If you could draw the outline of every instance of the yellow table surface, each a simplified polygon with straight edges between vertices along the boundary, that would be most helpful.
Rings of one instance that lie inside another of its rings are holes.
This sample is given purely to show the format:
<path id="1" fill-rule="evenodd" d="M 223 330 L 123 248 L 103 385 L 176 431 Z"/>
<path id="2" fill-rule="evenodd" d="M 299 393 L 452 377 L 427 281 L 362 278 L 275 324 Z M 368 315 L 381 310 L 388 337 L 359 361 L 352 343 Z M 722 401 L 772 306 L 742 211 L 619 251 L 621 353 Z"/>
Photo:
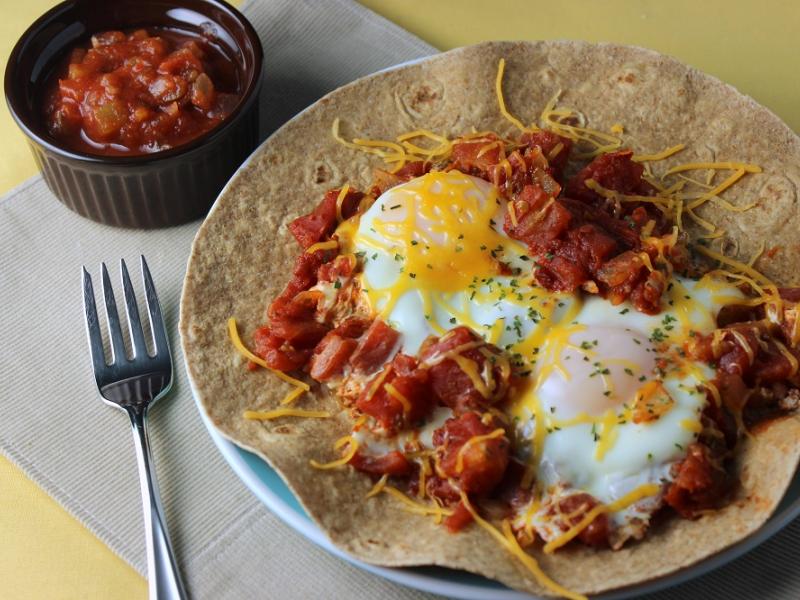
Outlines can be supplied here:
<path id="1" fill-rule="evenodd" d="M 545 39 L 575 39 L 616 42 L 650 47 L 676 57 L 730 83 L 773 110 L 796 131 L 800 131 L 800 79 L 794 71 L 800 51 L 800 6 L 792 0 L 733 1 L 727 0 L 607 0 L 503 1 L 467 0 L 362 0 L 362 3 L 442 50 L 486 40 Z M 146 582 L 2 456 L 0 459 L 0 596 L 11 598 L 146 598 Z M 4 104 L 0 110 L 0 139 L 4 139 L 4 153 L 0 166 L 0 193 L 9 190 L 37 172 L 22 135 L 16 128 Z M 0 54 L 4 64 L 15 40 L 34 19 L 56 3 L 52 0 L 2 1 L 3 18 L 0 22 Z"/>

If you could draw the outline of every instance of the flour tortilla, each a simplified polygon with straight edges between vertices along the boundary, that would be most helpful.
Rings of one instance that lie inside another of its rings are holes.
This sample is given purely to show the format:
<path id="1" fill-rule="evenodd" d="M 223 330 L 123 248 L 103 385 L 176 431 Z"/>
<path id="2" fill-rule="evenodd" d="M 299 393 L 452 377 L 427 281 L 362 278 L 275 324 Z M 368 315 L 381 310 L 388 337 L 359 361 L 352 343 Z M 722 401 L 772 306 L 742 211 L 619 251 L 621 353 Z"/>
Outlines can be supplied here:
<path id="1" fill-rule="evenodd" d="M 337 546 L 362 560 L 381 565 L 440 565 L 475 572 L 528 592 L 549 595 L 522 566 L 476 525 L 455 536 L 426 518 L 404 512 L 399 502 L 386 494 L 364 501 L 371 480 L 351 469 L 320 471 L 309 466 L 309 458 L 325 461 L 339 457 L 332 449 L 333 441 L 349 432 L 350 424 L 333 399 L 316 387 L 297 406 L 337 413 L 333 419 L 282 419 L 263 423 L 242 418 L 244 410 L 274 408 L 289 388 L 267 371 L 249 372 L 226 336 L 226 319 L 236 316 L 245 340 L 265 319 L 266 306 L 284 287 L 299 249 L 285 225 L 315 207 L 326 190 L 347 183 L 365 189 L 380 159 L 339 145 L 330 134 L 333 118 L 340 117 L 343 136 L 388 139 L 420 127 L 452 137 L 476 129 L 512 133 L 515 129 L 499 114 L 493 87 L 499 58 L 506 58 L 505 96 L 509 110 L 527 123 L 534 121 L 547 101 L 559 89 L 564 90 L 559 104 L 583 111 L 592 127 L 606 131 L 616 122 L 625 125 L 624 143 L 639 153 L 653 153 L 680 142 L 688 146 L 679 156 L 653 165 L 657 173 L 677 162 L 739 160 L 762 165 L 765 174 L 747 176 L 725 195 L 735 205 L 757 202 L 757 207 L 745 213 L 729 213 L 710 203 L 698 212 L 728 231 L 727 252 L 747 260 L 765 239 L 769 247 L 780 247 L 773 259 L 761 258 L 756 266 L 783 285 L 800 284 L 798 186 L 800 179 L 800 141 L 774 114 L 722 82 L 660 54 L 640 48 L 561 41 L 525 43 L 487 43 L 448 52 L 413 65 L 364 78 L 331 93 L 275 133 L 231 183 L 209 215 L 195 239 L 182 298 L 180 330 L 189 373 L 199 398 L 215 426 L 231 441 L 259 455 L 280 473 L 306 510 Z M 712 555 L 757 530 L 774 510 L 795 472 L 800 452 L 800 417 L 792 416 L 769 423 L 744 442 L 740 463 L 742 487 L 728 507 L 693 521 L 671 518 L 655 526 L 643 542 L 630 544 L 618 552 L 576 546 L 549 556 L 533 551 L 545 571 L 569 589 L 592 594 L 663 576 Z"/>

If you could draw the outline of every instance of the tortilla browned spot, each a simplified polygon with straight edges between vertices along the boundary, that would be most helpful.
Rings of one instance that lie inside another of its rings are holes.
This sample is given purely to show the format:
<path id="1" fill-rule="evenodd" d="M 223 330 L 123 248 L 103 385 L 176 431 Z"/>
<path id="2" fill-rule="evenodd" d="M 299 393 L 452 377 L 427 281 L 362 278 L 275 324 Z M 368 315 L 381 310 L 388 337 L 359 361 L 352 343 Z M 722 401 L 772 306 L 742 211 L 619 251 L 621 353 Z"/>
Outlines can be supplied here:
<path id="1" fill-rule="evenodd" d="M 285 283 L 298 248 L 284 225 L 317 204 L 324 191 L 347 182 L 362 189 L 369 183 L 376 158 L 338 145 L 329 134 L 333 118 L 341 117 L 343 136 L 388 139 L 418 127 L 452 136 L 475 129 L 511 132 L 513 127 L 499 114 L 493 88 L 498 59 L 506 58 L 505 97 L 510 111 L 529 124 L 557 89 L 563 89 L 561 104 L 583 111 L 592 127 L 606 131 L 617 122 L 625 124 L 625 142 L 638 153 L 653 153 L 680 142 L 688 146 L 681 154 L 654 165 L 656 174 L 674 164 L 692 161 L 737 160 L 761 165 L 765 173 L 746 177 L 725 195 L 733 204 L 759 203 L 752 211 L 731 214 L 708 202 L 698 213 L 726 229 L 741 260 L 749 259 L 765 239 L 768 248 L 782 247 L 772 259 L 764 255 L 755 266 L 781 285 L 800 284 L 798 185 L 800 178 L 800 141 L 776 116 L 724 83 L 655 52 L 638 48 L 570 42 L 488 43 L 444 53 L 418 64 L 364 78 L 331 93 L 274 134 L 222 195 L 197 235 L 188 268 L 181 307 L 181 335 L 189 373 L 205 410 L 224 436 L 263 457 L 281 474 L 307 511 L 339 547 L 366 561 L 386 565 L 436 564 L 473 571 L 529 592 L 546 594 L 517 562 L 476 526 L 454 536 L 428 519 L 407 513 L 395 499 L 384 495 L 364 501 L 371 480 L 349 468 L 322 472 L 309 467 L 309 459 L 331 460 L 333 441 L 349 432 L 349 419 L 341 413 L 329 420 L 285 420 L 263 423 L 243 419 L 244 410 L 274 408 L 289 388 L 265 371 L 248 372 L 226 336 L 226 318 L 236 316 L 245 339 L 265 318 L 265 307 Z M 662 576 L 724 549 L 760 527 L 774 509 L 795 472 L 800 454 L 800 416 L 790 416 L 761 427 L 741 447 L 741 487 L 730 506 L 694 521 L 671 519 L 653 529 L 644 541 L 615 552 L 575 546 L 549 556 L 534 552 L 544 569 L 558 582 L 578 592 L 594 593 Z M 304 408 L 337 411 L 336 401 L 315 388 L 298 402 Z"/>

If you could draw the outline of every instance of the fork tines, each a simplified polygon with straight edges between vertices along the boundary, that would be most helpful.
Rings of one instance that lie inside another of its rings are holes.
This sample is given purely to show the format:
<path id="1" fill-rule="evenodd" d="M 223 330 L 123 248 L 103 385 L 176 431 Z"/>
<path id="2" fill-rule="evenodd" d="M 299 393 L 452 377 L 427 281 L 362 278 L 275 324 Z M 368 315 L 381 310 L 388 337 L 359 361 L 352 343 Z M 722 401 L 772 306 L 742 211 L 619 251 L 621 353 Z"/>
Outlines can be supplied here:
<path id="1" fill-rule="evenodd" d="M 101 366 L 117 364 L 127 359 L 124 341 L 114 293 L 106 265 L 102 262 L 102 287 L 111 348 L 111 360 L 107 364 L 105 359 L 102 339 L 91 276 L 84 266 L 82 269 L 84 305 L 91 354 L 95 372 Z M 154 285 L 145 258 L 141 255 L 141 267 L 146 300 L 154 346 L 153 355 L 148 354 L 147 347 L 135 295 L 127 267 L 124 260 L 120 260 L 120 266 L 127 318 L 131 342 L 131 360 L 156 356 L 160 353 L 168 352 L 168 343 L 164 324 Z"/>

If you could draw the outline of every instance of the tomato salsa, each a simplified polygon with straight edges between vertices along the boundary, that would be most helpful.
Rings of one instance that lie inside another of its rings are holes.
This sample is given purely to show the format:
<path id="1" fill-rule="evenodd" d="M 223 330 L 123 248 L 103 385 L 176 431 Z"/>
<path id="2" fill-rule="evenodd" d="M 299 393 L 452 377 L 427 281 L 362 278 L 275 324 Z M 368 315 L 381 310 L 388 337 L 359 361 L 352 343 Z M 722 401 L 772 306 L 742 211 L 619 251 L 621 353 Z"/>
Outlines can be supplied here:
<path id="1" fill-rule="evenodd" d="M 150 28 L 130 32 L 108 31 L 92 35 L 89 47 L 74 48 L 63 65 L 55 71 L 46 89 L 44 108 L 47 127 L 51 135 L 72 150 L 103 155 L 143 155 L 179 146 L 216 127 L 232 112 L 241 97 L 240 72 L 235 63 L 213 39 L 200 34 L 163 28 Z"/>

